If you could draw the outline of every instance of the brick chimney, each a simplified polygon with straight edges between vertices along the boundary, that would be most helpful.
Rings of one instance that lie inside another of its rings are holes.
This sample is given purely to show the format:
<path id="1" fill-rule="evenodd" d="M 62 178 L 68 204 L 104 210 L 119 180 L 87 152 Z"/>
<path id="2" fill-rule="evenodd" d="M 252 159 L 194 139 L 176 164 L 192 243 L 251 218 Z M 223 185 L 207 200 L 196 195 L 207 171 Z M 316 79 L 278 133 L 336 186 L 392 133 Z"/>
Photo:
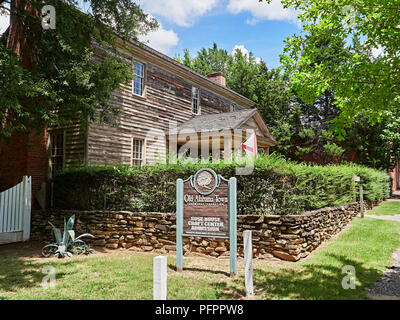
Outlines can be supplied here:
<path id="1" fill-rule="evenodd" d="M 224 73 L 220 72 L 216 72 L 211 74 L 210 74 L 207 76 L 210 80 L 223 86 L 226 86 L 226 77 Z"/>

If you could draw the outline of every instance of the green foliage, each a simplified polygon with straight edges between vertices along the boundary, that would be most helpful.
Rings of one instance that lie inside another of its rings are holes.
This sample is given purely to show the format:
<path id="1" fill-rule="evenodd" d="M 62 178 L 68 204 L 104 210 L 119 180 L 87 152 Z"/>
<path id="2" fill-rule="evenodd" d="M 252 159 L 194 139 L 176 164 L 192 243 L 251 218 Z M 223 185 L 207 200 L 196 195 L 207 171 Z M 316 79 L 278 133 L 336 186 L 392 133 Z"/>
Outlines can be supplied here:
<path id="1" fill-rule="evenodd" d="M 258 109 L 269 127 L 273 128 L 281 126 L 285 119 L 290 118 L 292 113 L 291 103 L 292 95 L 288 89 L 288 84 L 285 77 L 280 74 L 280 69 L 268 69 L 265 62 L 262 59 L 257 61 L 251 52 L 247 55 L 242 52 L 238 49 L 231 55 L 226 50 L 219 48 L 215 42 L 212 47 L 207 49 L 203 48 L 192 58 L 188 50 L 184 50 L 184 57 L 175 56 L 175 59 L 198 72 L 205 75 L 215 72 L 223 72 L 226 76 L 226 85 L 231 89 L 255 102 Z"/>
<path id="2" fill-rule="evenodd" d="M 313 100 L 312 104 L 307 104 L 301 99 L 296 100 L 299 112 L 299 121 L 291 122 L 290 137 L 285 138 L 284 142 L 294 147 L 285 149 L 284 154 L 292 159 L 299 160 L 305 159 L 320 163 L 338 163 L 346 159 L 354 159 L 357 163 L 380 169 L 388 169 L 399 160 L 400 147 L 399 140 L 400 124 L 399 120 L 400 116 L 399 110 L 381 112 L 380 122 L 371 124 L 368 114 L 369 110 L 366 109 L 353 118 L 351 123 L 341 137 L 333 133 L 335 122 L 342 112 L 337 102 L 336 91 L 327 88 L 322 94 Z M 311 68 L 315 65 L 324 61 L 329 65 L 334 62 L 345 63 L 348 56 L 356 51 L 374 58 L 368 53 L 363 53 L 356 38 L 351 47 L 346 46 L 344 41 L 332 41 L 328 38 L 321 38 L 311 34 L 304 39 L 304 46 L 314 46 L 313 55 L 308 56 L 307 67 L 300 64 L 288 69 L 291 73 L 300 72 L 309 66 Z M 314 134 L 307 134 L 308 130 L 312 130 Z M 301 83 L 300 90 L 305 85 Z M 292 78 L 292 84 L 296 85 Z M 297 94 L 301 97 L 301 93 Z"/>
<path id="3" fill-rule="evenodd" d="M 340 112 L 339 107 L 336 103 L 334 90 L 326 89 L 310 103 L 305 103 L 301 98 L 301 94 L 296 95 L 292 90 L 292 80 L 282 74 L 280 69 L 268 69 L 264 61 L 256 61 L 251 53 L 245 55 L 239 50 L 232 55 L 225 50 L 220 48 L 214 43 L 212 47 L 199 50 L 193 58 L 188 50 L 184 50 L 183 58 L 176 56 L 176 60 L 204 75 L 214 72 L 221 71 L 227 75 L 226 83 L 228 87 L 254 101 L 274 137 L 279 144 L 272 149 L 276 152 L 296 161 L 308 161 L 320 164 L 340 163 L 347 159 L 355 159 L 357 163 L 383 170 L 388 168 L 400 158 L 400 112 L 387 112 L 382 115 L 380 123 L 371 125 L 368 118 L 364 115 L 356 117 L 352 126 L 347 129 L 346 136 L 340 141 L 333 131 L 333 122 Z M 304 42 L 315 47 L 313 54 L 308 57 L 307 66 L 323 63 L 330 64 L 343 62 L 350 56 L 352 51 L 362 51 L 355 37 L 351 48 L 345 46 L 345 41 L 333 41 L 328 37 L 307 36 Z M 290 69 L 289 76 L 295 72 L 299 72 L 306 67 L 299 64 Z"/>
<path id="4" fill-rule="evenodd" d="M 352 179 L 355 175 L 359 175 L 364 187 L 365 199 L 371 201 L 390 197 L 390 178 L 386 173 L 365 167 L 354 165 L 344 165 L 312 166 L 304 163 L 300 164 L 288 161 L 281 157 L 273 154 L 269 156 L 260 155 L 256 160 L 254 170 L 251 175 L 236 175 L 238 183 L 238 214 L 297 214 L 304 211 L 329 206 L 341 205 L 352 202 L 353 193 L 355 189 Z M 176 179 L 180 178 L 185 179 L 192 175 L 200 168 L 208 167 L 225 177 L 235 176 L 235 170 L 238 164 L 213 163 L 205 164 L 198 163 L 184 164 L 179 162 L 175 164 L 161 165 L 141 168 L 122 166 L 91 166 L 66 169 L 55 177 L 54 184 L 54 206 L 59 209 L 78 210 L 125 210 L 147 212 L 175 212 L 176 204 Z"/>
<path id="5" fill-rule="evenodd" d="M 266 63 L 261 59 L 260 61 L 256 60 L 251 52 L 247 55 L 243 54 L 240 50 L 236 50 L 233 54 L 229 54 L 226 50 L 219 48 L 215 42 L 211 48 L 203 48 L 197 52 L 195 56 L 191 58 L 189 50 L 184 50 L 183 58 L 176 56 L 175 59 L 205 76 L 213 72 L 223 72 L 226 76 L 226 84 L 229 88 L 250 99 L 255 102 L 255 107 L 259 110 L 271 133 L 279 144 L 273 150 L 286 156 L 292 154 L 294 136 L 297 127 L 299 123 L 300 111 L 295 101 L 295 97 L 290 89 L 288 78 L 282 75 L 280 69 L 268 69 Z"/>
<path id="6" fill-rule="evenodd" d="M 23 29 L 22 35 L 10 31 L 7 37 L 15 42 L 23 44 L 23 50 L 17 54 L 7 49 L 6 36 L 0 42 L 0 121 L 3 125 L 0 129 L 0 138 L 8 138 L 13 131 L 27 132 L 42 129 L 46 126 L 69 125 L 74 121 L 81 124 L 85 130 L 88 121 L 99 121 L 110 123 L 119 110 L 109 103 L 112 92 L 122 84 L 132 79 L 132 68 L 120 55 L 115 43 L 117 34 L 122 41 L 136 39 L 138 34 L 147 32 L 157 26 L 156 21 L 147 16 L 134 1 L 106 0 L 84 0 L 91 5 L 91 14 L 87 15 L 78 10 L 78 2 L 74 0 L 26 0 L 27 8 L 35 8 L 39 13 L 44 5 L 53 5 L 56 11 L 56 29 L 43 30 L 40 18 L 25 8 L 11 6 L 11 15 L 16 15 L 15 23 Z M 6 4 L 0 0 L 0 12 Z M 12 2 L 16 4 L 24 1 Z M 105 55 L 105 59 L 98 58 Z"/>
<path id="7" fill-rule="evenodd" d="M 343 147 L 348 150 L 353 150 L 357 156 L 357 163 L 374 168 L 387 169 L 391 167 L 400 160 L 400 111 L 391 111 L 384 112 L 380 122 L 373 125 L 369 124 L 369 119 L 363 116 L 356 119 L 352 127 L 348 129 L 347 137 L 343 142 Z"/>
<path id="8" fill-rule="evenodd" d="M 345 135 L 345 128 L 351 125 L 358 115 L 363 115 L 373 124 L 380 121 L 386 111 L 395 111 L 399 109 L 400 87 L 397 82 L 400 77 L 400 58 L 398 52 L 400 44 L 399 30 L 400 20 L 400 8 L 397 0 L 345 0 L 341 1 L 323 0 L 281 0 L 284 6 L 298 10 L 299 18 L 302 23 L 302 34 L 292 36 L 285 41 L 285 49 L 281 59 L 290 74 L 293 86 L 303 101 L 310 104 L 328 89 L 335 92 L 336 104 L 340 110 L 339 116 L 335 119 L 336 131 L 340 134 Z M 331 59 L 316 59 L 325 53 L 329 54 L 331 48 L 346 42 L 354 38 L 357 45 L 349 50 L 337 51 Z M 371 52 L 382 49 L 382 54 L 374 57 Z M 327 47 L 320 47 L 321 40 L 331 44 Z"/>
<path id="9" fill-rule="evenodd" d="M 52 227 L 56 242 L 43 247 L 42 252 L 43 256 L 48 257 L 52 255 L 58 256 L 59 258 L 70 257 L 75 253 L 82 253 L 87 254 L 95 252 L 80 238 L 87 237 L 94 237 L 92 234 L 86 233 L 79 236 L 75 238 L 75 232 L 73 229 L 75 218 L 75 214 L 69 218 L 68 223 L 64 217 L 64 223 L 63 234 L 61 237 L 61 231 L 49 222 Z"/>
<path id="10" fill-rule="evenodd" d="M 290 79 L 280 73 L 280 69 L 268 69 L 264 61 L 256 61 L 251 53 L 248 56 L 239 51 L 231 55 L 226 50 L 220 49 L 215 42 L 211 48 L 204 48 L 197 52 L 196 56 L 191 57 L 189 51 L 185 49 L 183 58 L 175 57 L 178 61 L 204 75 L 218 71 L 224 72 L 227 76 L 227 86 L 255 102 L 271 132 L 279 144 L 272 149 L 276 152 L 296 161 L 308 161 L 321 164 L 340 163 L 348 159 L 354 159 L 357 163 L 382 170 L 386 170 L 400 159 L 400 115 L 398 111 L 388 111 L 381 114 L 380 123 L 371 124 L 367 116 L 368 112 L 364 112 L 354 118 L 352 126 L 347 129 L 346 134 L 340 141 L 333 131 L 333 123 L 340 112 L 340 107 L 336 102 L 336 92 L 330 88 L 322 89 L 317 97 L 306 103 L 309 99 L 304 98 L 301 93 L 294 94 L 291 89 L 302 89 L 304 85 L 303 81 L 296 84 L 293 74 L 298 73 L 323 63 L 328 66 L 345 63 L 354 52 L 370 55 L 360 45 L 357 37 L 354 37 L 352 46 L 347 48 L 343 39 L 332 40 L 329 34 L 320 37 L 311 33 L 303 41 L 303 46 L 314 48 L 303 63 L 294 64 L 290 68 L 286 65 Z"/>

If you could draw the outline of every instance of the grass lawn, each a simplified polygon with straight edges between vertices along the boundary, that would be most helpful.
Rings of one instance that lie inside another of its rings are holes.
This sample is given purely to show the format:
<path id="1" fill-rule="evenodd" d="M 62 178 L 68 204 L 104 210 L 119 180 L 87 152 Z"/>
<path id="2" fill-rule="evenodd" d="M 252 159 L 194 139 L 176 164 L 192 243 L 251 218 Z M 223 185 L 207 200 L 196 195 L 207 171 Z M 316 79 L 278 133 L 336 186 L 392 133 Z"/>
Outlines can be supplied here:
<path id="1" fill-rule="evenodd" d="M 381 215 L 396 215 L 400 214 L 400 201 L 387 201 L 382 203 L 378 206 L 373 209 L 366 212 L 366 214 Z"/>
<path id="2" fill-rule="evenodd" d="M 367 288 L 373 284 L 389 263 L 392 252 L 400 246 L 400 223 L 367 218 L 363 219 L 356 218 L 351 225 L 334 240 L 326 244 L 303 261 L 295 263 L 259 260 L 254 260 L 254 275 L 255 299 L 366 299 Z M 155 255 L 138 253 L 128 250 L 82 257 L 77 256 L 70 259 L 40 258 L 27 258 L 17 254 L 2 254 L 0 246 L 0 299 L 152 299 L 152 260 Z M 243 260 L 239 260 L 237 277 L 233 279 L 229 278 L 229 259 L 221 259 L 197 257 L 184 257 L 184 272 L 178 275 L 174 270 L 175 260 L 174 256 L 168 256 L 168 299 L 239 299 L 244 297 Z M 344 265 L 353 265 L 356 271 L 356 289 L 344 290 L 340 284 L 345 275 L 341 272 Z M 41 282 L 43 277 L 42 268 L 48 264 L 56 269 L 56 289 L 42 289 Z"/>

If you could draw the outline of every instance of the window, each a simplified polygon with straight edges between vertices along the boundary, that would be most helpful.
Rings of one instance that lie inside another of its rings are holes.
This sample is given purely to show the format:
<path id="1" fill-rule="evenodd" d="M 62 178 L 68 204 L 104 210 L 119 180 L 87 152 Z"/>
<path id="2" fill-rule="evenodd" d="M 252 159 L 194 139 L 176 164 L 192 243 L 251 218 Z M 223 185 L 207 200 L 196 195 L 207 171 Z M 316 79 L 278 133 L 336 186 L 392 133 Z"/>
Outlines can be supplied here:
<path id="1" fill-rule="evenodd" d="M 199 101 L 199 89 L 195 87 L 192 87 L 192 113 L 195 114 L 200 114 Z"/>
<path id="2" fill-rule="evenodd" d="M 131 165 L 134 166 L 142 166 L 143 164 L 143 154 L 144 140 L 140 139 L 133 138 L 132 141 L 132 156 Z"/>
<path id="3" fill-rule="evenodd" d="M 62 170 L 64 166 L 64 132 L 59 132 L 55 133 L 51 133 L 50 137 L 51 149 L 51 156 L 50 161 L 51 171 L 52 175 L 58 171 Z"/>
<path id="4" fill-rule="evenodd" d="M 142 96 L 143 95 L 144 87 L 144 64 L 139 63 L 135 62 L 133 67 L 134 71 L 133 88 L 133 92 L 134 94 Z"/>
<path id="5" fill-rule="evenodd" d="M 230 107 L 230 112 L 233 112 L 237 110 L 237 106 L 236 103 L 232 103 Z"/>

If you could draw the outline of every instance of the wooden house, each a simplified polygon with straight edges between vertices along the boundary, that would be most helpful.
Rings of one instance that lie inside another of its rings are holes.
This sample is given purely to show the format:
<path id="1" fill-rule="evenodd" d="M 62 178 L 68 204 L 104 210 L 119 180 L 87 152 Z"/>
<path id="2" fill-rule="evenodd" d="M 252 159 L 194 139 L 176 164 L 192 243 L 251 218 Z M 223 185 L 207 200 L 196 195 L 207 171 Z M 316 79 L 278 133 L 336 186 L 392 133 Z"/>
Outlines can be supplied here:
<path id="1" fill-rule="evenodd" d="M 172 148 L 178 149 L 189 141 L 192 146 L 196 142 L 203 151 L 216 142 L 221 147 L 226 141 L 233 140 L 227 152 L 226 146 L 221 154 L 225 157 L 235 148 L 240 150 L 240 143 L 246 139 L 245 134 L 233 135 L 233 131 L 247 130 L 256 130 L 259 145 L 267 154 L 270 147 L 276 144 L 258 111 L 254 107 L 254 102 L 225 87 L 225 75 L 219 72 L 204 76 L 151 48 L 134 42 L 120 48 L 126 61 L 131 64 L 135 74 L 131 82 L 127 84 L 121 84 L 120 88 L 114 92 L 110 102 L 120 109 L 114 125 L 91 123 L 84 130 L 79 122 L 67 127 L 48 128 L 42 133 L 26 135 L 20 134 L 12 136 L 10 145 L 3 144 L 0 154 L 0 191 L 10 188 L 21 181 L 23 175 L 32 176 L 32 198 L 39 201 L 32 201 L 33 208 L 45 207 L 48 194 L 48 184 L 55 172 L 69 166 L 77 166 L 87 164 L 117 164 L 146 166 L 165 161 Z"/>
<path id="2" fill-rule="evenodd" d="M 120 108 L 120 113 L 115 121 L 117 125 L 113 126 L 91 122 L 86 131 L 81 129 L 79 124 L 69 127 L 49 129 L 48 149 L 49 155 L 49 176 L 55 171 L 71 165 L 90 164 L 106 164 L 147 165 L 165 161 L 172 140 L 177 142 L 178 147 L 188 141 L 201 143 L 201 132 L 206 133 L 222 142 L 221 132 L 234 129 L 255 130 L 257 134 L 258 147 L 263 149 L 267 154 L 270 147 L 276 144 L 257 109 L 253 108 L 253 102 L 225 86 L 225 75 L 219 72 L 204 76 L 146 45 L 130 43 L 127 49 L 121 49 L 126 60 L 131 63 L 135 74 L 130 84 L 122 84 L 114 93 L 111 102 Z M 190 134 L 185 135 L 185 129 L 193 129 Z M 202 147 L 206 143 L 203 138 Z M 242 141 L 246 138 L 243 134 Z"/>

